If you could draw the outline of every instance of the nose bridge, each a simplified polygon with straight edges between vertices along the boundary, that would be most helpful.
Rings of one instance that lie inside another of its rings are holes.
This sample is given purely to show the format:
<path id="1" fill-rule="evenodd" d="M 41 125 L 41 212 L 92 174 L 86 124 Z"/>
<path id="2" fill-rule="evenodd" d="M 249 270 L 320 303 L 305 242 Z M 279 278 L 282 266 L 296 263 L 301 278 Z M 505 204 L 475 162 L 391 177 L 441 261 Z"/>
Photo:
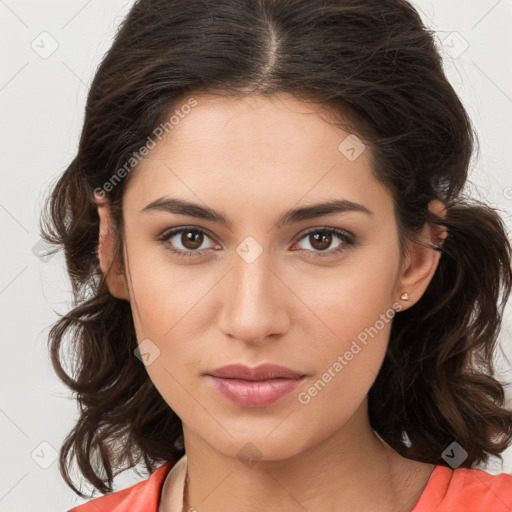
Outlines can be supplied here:
<path id="1" fill-rule="evenodd" d="M 246 341 L 255 341 L 260 340 L 271 334 L 282 332 L 287 328 L 288 324 L 281 281 L 275 276 L 272 268 L 271 255 L 253 240 L 245 240 L 238 246 L 233 258 L 232 270 L 228 274 L 223 285 L 222 313 L 220 317 L 220 327 L 225 333 Z"/>

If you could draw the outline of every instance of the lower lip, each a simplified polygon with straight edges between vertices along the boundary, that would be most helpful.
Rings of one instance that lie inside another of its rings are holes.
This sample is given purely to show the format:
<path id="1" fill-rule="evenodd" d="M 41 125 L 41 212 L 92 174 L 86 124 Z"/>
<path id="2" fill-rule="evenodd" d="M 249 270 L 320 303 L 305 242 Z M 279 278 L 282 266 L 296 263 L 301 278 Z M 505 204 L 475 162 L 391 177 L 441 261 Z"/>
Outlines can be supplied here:
<path id="1" fill-rule="evenodd" d="M 298 379 L 281 378 L 258 381 L 251 381 L 236 379 L 221 378 L 208 375 L 208 379 L 212 382 L 213 386 L 224 396 L 236 404 L 247 407 L 264 407 L 272 405 L 281 398 L 291 392 L 303 381 L 305 377 Z"/>

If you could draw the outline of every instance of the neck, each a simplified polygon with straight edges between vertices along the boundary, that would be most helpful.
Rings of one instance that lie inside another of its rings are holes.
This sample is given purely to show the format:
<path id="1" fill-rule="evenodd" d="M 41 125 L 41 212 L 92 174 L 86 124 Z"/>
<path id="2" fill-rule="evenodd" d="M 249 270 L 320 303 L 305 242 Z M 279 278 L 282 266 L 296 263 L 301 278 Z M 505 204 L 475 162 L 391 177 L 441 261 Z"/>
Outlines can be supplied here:
<path id="1" fill-rule="evenodd" d="M 258 460 L 253 463 L 219 453 L 184 427 L 189 483 L 186 490 L 184 511 L 197 509 L 209 512 L 217 512 L 235 509 L 240 512 L 254 512 L 264 510 L 271 512 L 297 509 L 331 511 L 347 510 L 408 512 L 412 510 L 422 491 L 434 466 L 409 460 L 402 457 L 381 440 L 371 428 L 363 409 L 352 418 L 348 424 L 328 438 L 308 449 L 286 459 L 274 460 Z"/>

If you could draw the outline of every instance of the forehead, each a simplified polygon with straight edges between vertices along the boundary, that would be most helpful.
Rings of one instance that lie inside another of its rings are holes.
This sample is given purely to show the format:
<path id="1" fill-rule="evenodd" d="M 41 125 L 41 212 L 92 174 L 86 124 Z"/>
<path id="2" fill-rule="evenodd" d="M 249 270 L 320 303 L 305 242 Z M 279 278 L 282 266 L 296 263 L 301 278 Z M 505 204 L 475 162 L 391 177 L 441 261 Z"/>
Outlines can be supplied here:
<path id="1" fill-rule="evenodd" d="M 327 121 L 325 113 L 318 105 L 303 102 L 286 93 L 270 96 L 253 96 L 238 98 L 209 95 L 192 95 L 196 105 L 174 116 L 175 123 L 142 161 L 135 172 L 126 195 L 141 208 L 150 201 L 167 194 L 206 201 L 212 197 L 225 208 L 230 204 L 244 208 L 250 204 L 256 208 L 312 203 L 321 200 L 342 198 L 373 206 L 391 207 L 391 193 L 372 175 L 370 150 L 354 135 Z M 180 105 L 175 105 L 169 115 L 180 111 Z"/>

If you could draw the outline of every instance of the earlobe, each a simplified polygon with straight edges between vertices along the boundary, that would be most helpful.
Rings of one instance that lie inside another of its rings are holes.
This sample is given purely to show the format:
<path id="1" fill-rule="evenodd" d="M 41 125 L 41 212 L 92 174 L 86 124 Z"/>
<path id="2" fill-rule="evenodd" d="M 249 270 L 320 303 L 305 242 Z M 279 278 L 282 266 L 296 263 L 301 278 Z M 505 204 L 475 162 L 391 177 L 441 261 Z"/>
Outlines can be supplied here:
<path id="1" fill-rule="evenodd" d="M 440 260 L 441 254 L 436 248 L 441 247 L 443 242 L 447 235 L 446 229 L 442 226 L 427 224 L 423 227 L 420 238 L 419 243 L 410 242 L 409 251 L 405 260 L 398 283 L 397 292 L 401 302 L 404 302 L 403 309 L 407 309 L 419 301 L 430 283 L 434 275 Z M 446 212 L 444 205 L 441 201 L 435 200 L 429 204 L 429 209 L 440 217 L 444 217 Z"/>
<path id="2" fill-rule="evenodd" d="M 101 271 L 106 277 L 107 284 L 110 292 L 114 297 L 126 300 L 130 300 L 124 274 L 119 262 L 114 261 L 114 252 L 113 225 L 107 200 L 95 195 L 95 201 L 98 205 L 98 213 L 100 221 L 99 230 L 99 240 L 97 250 L 97 254 Z"/>

